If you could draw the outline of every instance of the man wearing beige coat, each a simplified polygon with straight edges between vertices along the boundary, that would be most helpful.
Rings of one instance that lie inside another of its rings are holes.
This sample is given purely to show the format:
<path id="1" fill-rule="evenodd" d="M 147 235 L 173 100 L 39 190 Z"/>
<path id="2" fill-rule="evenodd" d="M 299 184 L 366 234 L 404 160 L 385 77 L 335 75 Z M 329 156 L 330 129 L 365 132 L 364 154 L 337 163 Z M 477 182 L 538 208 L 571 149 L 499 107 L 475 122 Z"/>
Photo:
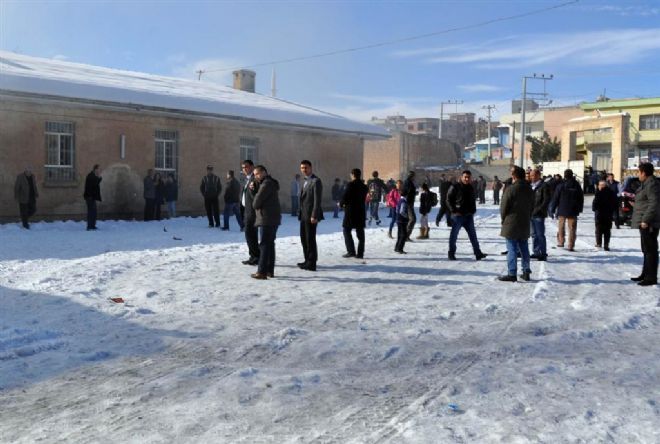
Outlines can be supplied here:
<path id="1" fill-rule="evenodd" d="M 36 200 L 39 196 L 37 186 L 36 179 L 32 172 L 30 167 L 26 167 L 23 173 L 19 174 L 16 179 L 14 190 L 14 196 L 19 205 L 19 208 L 22 224 L 25 229 L 29 229 L 29 218 L 36 213 Z"/>

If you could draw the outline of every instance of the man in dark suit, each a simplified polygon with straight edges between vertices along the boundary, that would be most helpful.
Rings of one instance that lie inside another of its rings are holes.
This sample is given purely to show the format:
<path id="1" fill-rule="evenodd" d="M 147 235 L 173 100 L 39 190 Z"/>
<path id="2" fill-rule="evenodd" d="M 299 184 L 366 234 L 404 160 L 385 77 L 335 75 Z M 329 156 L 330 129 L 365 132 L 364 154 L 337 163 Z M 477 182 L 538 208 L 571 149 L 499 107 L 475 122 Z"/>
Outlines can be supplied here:
<path id="1" fill-rule="evenodd" d="M 259 189 L 259 184 L 254 175 L 254 164 L 251 160 L 247 159 L 242 162 L 242 169 L 246 179 L 241 191 L 241 211 L 243 214 L 243 218 L 245 237 L 249 252 L 249 258 L 241 262 L 246 265 L 258 265 L 259 259 L 258 232 L 255 225 L 256 215 L 253 206 L 253 199 Z"/>
<path id="2" fill-rule="evenodd" d="M 340 202 L 341 207 L 344 209 L 343 232 L 347 253 L 342 256 L 348 258 L 355 257 L 361 259 L 363 258 L 365 246 L 365 202 L 369 189 L 363 182 L 361 178 L 361 170 L 356 168 L 351 171 L 351 180 L 348 184 Z M 358 248 L 356 254 L 355 245 L 352 236 L 352 229 L 355 229 L 358 240 Z"/>
<path id="3" fill-rule="evenodd" d="M 299 268 L 311 271 L 316 271 L 316 265 L 318 258 L 316 238 L 317 225 L 319 221 L 324 219 L 322 205 L 322 182 L 312 171 L 312 163 L 308 160 L 302 160 L 300 166 L 300 170 L 304 178 L 300 196 L 300 207 L 298 215 L 300 222 L 300 235 L 303 248 L 304 258 L 304 262 L 298 263 Z"/>
<path id="4" fill-rule="evenodd" d="M 99 164 L 95 164 L 91 172 L 87 175 L 85 185 L 83 196 L 87 205 L 87 231 L 97 230 L 96 224 L 97 216 L 97 201 L 101 201 L 100 187 L 101 177 L 101 172 Z"/>

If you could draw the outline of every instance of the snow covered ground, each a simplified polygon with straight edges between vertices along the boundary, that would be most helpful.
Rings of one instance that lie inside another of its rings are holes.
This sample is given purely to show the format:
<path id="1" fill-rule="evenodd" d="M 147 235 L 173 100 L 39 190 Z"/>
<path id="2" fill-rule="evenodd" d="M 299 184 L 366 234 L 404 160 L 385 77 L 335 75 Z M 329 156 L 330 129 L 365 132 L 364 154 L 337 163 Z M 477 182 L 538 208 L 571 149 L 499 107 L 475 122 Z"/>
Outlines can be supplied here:
<path id="1" fill-rule="evenodd" d="M 580 221 L 576 253 L 551 248 L 549 262 L 532 262 L 533 282 L 512 284 L 495 281 L 506 268 L 496 206 L 480 206 L 477 217 L 478 234 L 487 259 L 475 262 L 465 234 L 460 235 L 457 262 L 446 261 L 448 228 L 431 229 L 431 239 L 407 244 L 408 255 L 396 255 L 383 227 L 368 229 L 366 260 L 345 259 L 339 219 L 322 221 L 319 230 L 320 263 L 316 273 L 299 270 L 295 264 L 302 260 L 296 221 L 287 215 L 278 235 L 276 278 L 257 282 L 248 276 L 254 269 L 239 262 L 247 257 L 243 237 L 234 223 L 230 232 L 208 229 L 205 218 L 183 218 L 161 222 L 99 222 L 99 232 L 86 232 L 81 222 L 34 223 L 31 231 L 20 230 L 18 224 L 0 225 L 0 442 L 86 442 L 397 443 L 541 442 L 546 443 L 660 443 L 660 292 L 658 287 L 640 288 L 628 280 L 641 271 L 638 233 L 629 229 L 613 230 L 612 252 L 594 251 L 593 218 L 589 210 Z M 548 222 L 548 245 L 554 245 L 555 223 Z M 111 303 L 112 297 L 122 297 L 126 303 Z"/>

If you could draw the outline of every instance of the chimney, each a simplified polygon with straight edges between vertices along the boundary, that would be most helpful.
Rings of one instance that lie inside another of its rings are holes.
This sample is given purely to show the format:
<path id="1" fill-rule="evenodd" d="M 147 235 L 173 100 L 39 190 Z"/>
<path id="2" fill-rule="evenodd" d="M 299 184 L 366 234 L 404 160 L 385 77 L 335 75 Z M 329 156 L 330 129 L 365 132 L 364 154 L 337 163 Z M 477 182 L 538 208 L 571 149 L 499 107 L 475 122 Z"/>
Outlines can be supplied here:
<path id="1" fill-rule="evenodd" d="M 233 88 L 244 91 L 254 93 L 255 91 L 255 82 L 256 72 L 249 70 L 243 69 L 241 70 L 233 71 Z"/>

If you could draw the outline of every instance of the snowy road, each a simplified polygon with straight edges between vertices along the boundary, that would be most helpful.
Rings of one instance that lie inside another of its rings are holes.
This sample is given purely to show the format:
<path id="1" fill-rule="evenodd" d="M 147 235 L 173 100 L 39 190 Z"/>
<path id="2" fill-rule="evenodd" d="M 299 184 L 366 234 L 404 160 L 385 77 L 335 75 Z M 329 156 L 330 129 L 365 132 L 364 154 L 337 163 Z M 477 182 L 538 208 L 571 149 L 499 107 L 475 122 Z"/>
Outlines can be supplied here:
<path id="1" fill-rule="evenodd" d="M 345 258 L 338 220 L 325 220 L 319 230 L 320 269 L 316 274 L 299 270 L 294 264 L 302 259 L 295 220 L 287 215 L 278 235 L 276 278 L 261 282 L 248 278 L 253 268 L 239 264 L 246 254 L 241 233 L 208 230 L 204 219 L 182 218 L 161 223 L 101 222 L 99 232 L 85 233 L 82 223 L 38 223 L 29 233 L 11 225 L 0 226 L 0 377 L 0 442 L 122 442 L 356 443 L 581 442 L 660 443 L 660 289 L 636 287 L 628 278 L 641 270 L 638 234 L 632 229 L 613 230 L 612 252 L 595 251 L 590 211 L 580 220 L 576 253 L 551 248 L 549 262 L 532 262 L 532 282 L 511 284 L 495 281 L 506 269 L 496 207 L 486 206 L 478 210 L 478 234 L 487 259 L 475 262 L 464 232 L 459 238 L 458 261 L 446 261 L 448 228 L 431 229 L 431 239 L 407 244 L 408 256 L 396 255 L 383 227 L 368 230 L 365 262 Z M 548 222 L 548 245 L 554 245 L 554 223 Z M 110 303 L 110 297 L 123 297 L 125 304 Z"/>

